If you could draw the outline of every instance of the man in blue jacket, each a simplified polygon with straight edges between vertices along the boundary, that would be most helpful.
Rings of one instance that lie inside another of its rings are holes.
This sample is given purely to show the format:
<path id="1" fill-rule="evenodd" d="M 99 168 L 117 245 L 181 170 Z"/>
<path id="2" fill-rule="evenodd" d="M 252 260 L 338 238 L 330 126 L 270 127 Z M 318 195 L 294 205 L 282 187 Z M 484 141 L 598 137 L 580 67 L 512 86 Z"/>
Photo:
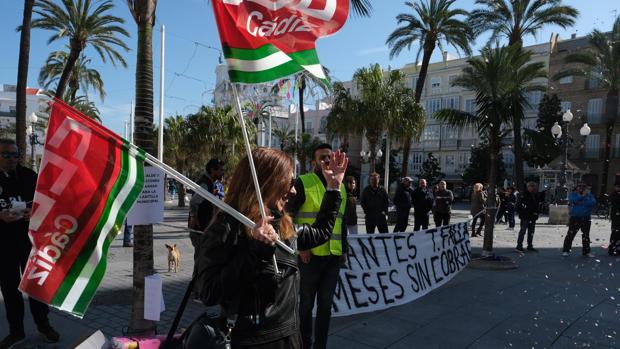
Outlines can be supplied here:
<path id="1" fill-rule="evenodd" d="M 580 229 L 582 232 L 582 255 L 585 257 L 595 257 L 590 251 L 590 239 L 589 235 L 591 224 L 591 213 L 596 204 L 596 200 L 592 194 L 586 191 L 586 185 L 583 183 L 578 183 L 576 190 L 572 192 L 569 196 L 570 217 L 569 222 L 569 229 L 564 241 L 562 256 L 566 257 L 569 256 L 573 240 Z"/>

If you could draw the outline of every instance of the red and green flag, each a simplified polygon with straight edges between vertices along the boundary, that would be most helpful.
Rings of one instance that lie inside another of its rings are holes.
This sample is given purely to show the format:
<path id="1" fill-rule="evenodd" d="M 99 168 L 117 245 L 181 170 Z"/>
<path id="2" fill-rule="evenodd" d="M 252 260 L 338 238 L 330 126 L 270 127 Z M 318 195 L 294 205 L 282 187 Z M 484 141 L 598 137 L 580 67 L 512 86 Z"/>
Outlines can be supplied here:
<path id="1" fill-rule="evenodd" d="M 315 43 L 318 38 L 333 34 L 343 26 L 348 16 L 349 8 L 349 0 L 212 0 L 213 7 L 225 57 L 228 65 L 230 80 L 235 83 L 262 83 L 275 80 L 304 71 L 328 84 L 327 78 L 320 63 L 316 50 Z"/>
<path id="2" fill-rule="evenodd" d="M 132 146 L 124 139 L 59 100 L 53 100 L 51 110 L 45 145 L 33 203 L 33 210 L 29 228 L 29 234 L 33 247 L 19 287 L 21 291 L 36 299 L 79 317 L 83 316 L 104 276 L 108 249 L 112 241 L 118 234 L 128 211 L 136 200 L 142 189 L 144 180 L 144 152 Z"/>

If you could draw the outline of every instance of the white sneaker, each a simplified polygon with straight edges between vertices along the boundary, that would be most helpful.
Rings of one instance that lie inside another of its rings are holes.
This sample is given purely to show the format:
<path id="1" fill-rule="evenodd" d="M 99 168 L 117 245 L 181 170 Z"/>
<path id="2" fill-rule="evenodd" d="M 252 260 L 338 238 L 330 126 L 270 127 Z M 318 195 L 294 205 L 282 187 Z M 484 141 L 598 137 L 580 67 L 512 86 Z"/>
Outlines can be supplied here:
<path id="1" fill-rule="evenodd" d="M 568 252 L 562 252 L 562 257 L 569 257 L 570 253 Z"/>
<path id="2" fill-rule="evenodd" d="M 584 254 L 583 256 L 589 258 L 595 258 L 596 256 L 592 253 L 586 253 L 588 254 Z"/>

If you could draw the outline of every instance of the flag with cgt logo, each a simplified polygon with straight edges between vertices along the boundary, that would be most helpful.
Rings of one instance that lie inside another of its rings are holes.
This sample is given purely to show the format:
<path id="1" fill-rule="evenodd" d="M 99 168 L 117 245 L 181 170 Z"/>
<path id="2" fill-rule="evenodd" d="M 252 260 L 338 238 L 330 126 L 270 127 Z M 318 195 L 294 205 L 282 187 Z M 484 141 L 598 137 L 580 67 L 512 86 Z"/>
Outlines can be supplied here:
<path id="1" fill-rule="evenodd" d="M 139 195 L 143 186 L 145 153 L 111 131 L 59 100 L 53 100 L 44 150 L 37 182 L 29 228 L 30 241 L 34 244 L 19 289 L 31 297 L 79 317 L 83 316 L 105 274 L 107 253 L 113 239 L 117 236 L 127 213 Z"/>
<path id="2" fill-rule="evenodd" d="M 263 83 L 279 79 L 289 75 L 304 71 L 327 84 L 328 80 L 318 58 L 315 45 L 317 39 L 337 32 L 345 24 L 349 10 L 349 0 L 212 0 L 213 7 L 225 57 L 228 65 L 230 80 L 235 83 Z"/>

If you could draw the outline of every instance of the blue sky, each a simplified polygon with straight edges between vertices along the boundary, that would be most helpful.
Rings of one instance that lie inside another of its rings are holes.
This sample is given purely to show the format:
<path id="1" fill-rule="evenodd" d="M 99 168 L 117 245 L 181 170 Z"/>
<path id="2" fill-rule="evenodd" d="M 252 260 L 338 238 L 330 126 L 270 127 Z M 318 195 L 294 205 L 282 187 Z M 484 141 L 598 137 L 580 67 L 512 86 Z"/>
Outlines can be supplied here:
<path id="1" fill-rule="evenodd" d="M 199 105 L 211 103 L 211 90 L 215 83 L 215 69 L 219 55 L 217 50 L 205 46 L 220 48 L 218 37 L 210 4 L 205 0 L 159 0 L 157 15 L 157 29 L 162 24 L 166 24 L 166 72 L 164 85 L 166 89 L 165 115 L 187 114 L 195 111 Z M 415 48 L 390 61 L 385 39 L 396 26 L 395 15 L 407 11 L 403 0 L 373 0 L 374 8 L 371 18 L 352 17 L 341 31 L 330 37 L 319 40 L 318 49 L 322 64 L 329 68 L 335 79 L 344 81 L 349 80 L 356 69 L 374 63 L 398 68 L 415 60 Z M 136 26 L 128 11 L 125 0 L 114 0 L 116 7 L 113 14 L 125 19 L 125 27 L 132 36 L 125 41 L 132 50 L 125 55 L 129 67 L 124 68 L 102 63 L 92 50 L 86 53 L 93 58 L 92 67 L 99 70 L 104 80 L 107 96 L 104 101 L 95 100 L 101 112 L 104 124 L 116 132 L 123 134 L 124 121 L 128 119 L 131 101 L 134 93 Z M 581 12 L 577 25 L 565 31 L 558 27 L 546 27 L 536 38 L 527 37 L 526 45 L 548 41 L 552 32 L 559 32 L 563 39 L 575 33 L 580 36 L 585 35 L 595 28 L 609 30 L 620 8 L 619 0 L 565 0 L 564 3 L 575 7 Z M 21 22 L 24 1 L 12 0 L 1 0 L 0 5 L 0 32 L 2 36 L 2 53 L 0 57 L 0 83 L 14 84 L 16 80 L 19 44 L 19 34 L 14 30 Z M 38 73 L 49 52 L 62 48 L 64 43 L 46 44 L 51 32 L 33 29 L 32 35 L 28 86 L 36 87 Z M 159 102 L 159 86 L 160 46 L 159 31 L 154 36 L 155 110 L 157 114 Z M 474 0 L 459 0 L 455 4 L 469 11 L 474 8 Z M 482 37 L 474 46 L 476 51 L 487 41 Z"/>

